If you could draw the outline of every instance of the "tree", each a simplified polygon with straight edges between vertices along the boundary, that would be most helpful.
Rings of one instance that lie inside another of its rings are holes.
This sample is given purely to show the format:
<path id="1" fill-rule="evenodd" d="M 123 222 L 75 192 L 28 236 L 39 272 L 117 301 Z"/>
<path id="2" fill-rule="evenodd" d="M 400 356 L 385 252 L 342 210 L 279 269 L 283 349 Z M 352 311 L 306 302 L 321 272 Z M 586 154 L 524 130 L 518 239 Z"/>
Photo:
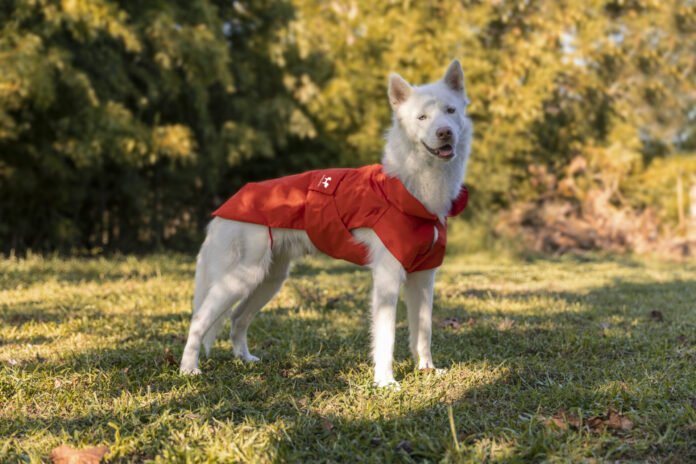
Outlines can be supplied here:
<path id="1" fill-rule="evenodd" d="M 696 142 L 695 109 L 696 3 L 683 0 L 490 1 L 466 0 L 395 1 L 335 0 L 324 2 L 301 0 L 134 2 L 110 0 L 14 0 L 0 7 L 0 249 L 147 249 L 157 244 L 186 247 L 196 243 L 211 211 L 243 183 L 324 166 L 356 166 L 378 161 L 391 114 L 386 97 L 386 75 L 394 70 L 416 85 L 438 79 L 451 58 L 459 58 L 464 66 L 475 129 L 473 152 L 466 181 L 472 192 L 472 211 L 490 223 L 498 211 L 557 197 L 582 207 L 588 195 L 600 189 L 613 205 L 639 210 L 658 205 L 665 225 L 676 222 L 674 184 L 677 172 L 691 173 Z M 573 160 L 584 162 L 584 170 L 573 169 Z"/>
<path id="2" fill-rule="evenodd" d="M 137 249 L 165 242 L 170 244 L 195 242 L 214 203 L 252 176 L 263 176 L 261 158 L 280 158 L 280 166 L 316 163 L 325 153 L 315 129 L 286 85 L 286 80 L 305 65 L 286 50 L 287 57 L 277 52 L 281 29 L 294 13 L 285 1 L 223 2 L 119 2 L 107 0 L 24 1 L 5 2 L 0 12 L 0 188 L 0 249 L 99 248 Z"/>

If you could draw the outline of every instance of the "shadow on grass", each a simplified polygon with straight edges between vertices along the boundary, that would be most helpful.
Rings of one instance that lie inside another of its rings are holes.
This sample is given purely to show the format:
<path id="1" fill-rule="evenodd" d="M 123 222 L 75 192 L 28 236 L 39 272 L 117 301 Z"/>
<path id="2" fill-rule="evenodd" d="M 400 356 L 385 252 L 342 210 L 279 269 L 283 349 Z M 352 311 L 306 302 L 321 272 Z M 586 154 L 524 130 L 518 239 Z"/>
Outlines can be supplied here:
<path id="1" fill-rule="evenodd" d="M 667 282 L 637 283 L 615 278 L 610 285 L 593 289 L 586 292 L 577 292 L 546 290 L 502 291 L 496 288 L 479 288 L 462 290 L 455 294 L 449 294 L 448 297 L 457 296 L 482 300 L 502 301 L 528 303 L 534 302 L 530 309 L 541 312 L 548 307 L 548 302 L 543 300 L 551 300 L 565 306 L 582 304 L 583 310 L 563 313 L 520 315 L 514 313 L 506 314 L 510 319 L 531 322 L 569 320 L 575 325 L 582 320 L 593 321 L 610 316 L 643 317 L 648 320 L 652 311 L 660 311 L 668 323 L 673 310 L 677 310 L 674 304 L 686 304 L 696 302 L 696 280 L 682 280 L 678 279 Z M 451 312 L 462 315 L 481 316 L 481 311 L 477 312 L 452 302 L 444 302 L 436 296 L 436 302 L 446 313 Z"/>
<path id="2" fill-rule="evenodd" d="M 624 267 L 633 268 L 638 268 L 642 266 L 639 258 L 627 254 L 623 255 L 615 253 L 592 252 L 574 253 L 569 253 L 557 255 L 551 255 L 527 251 L 523 251 L 515 255 L 519 259 L 529 263 L 536 262 L 567 263 L 567 262 L 576 263 L 612 263 L 620 265 Z"/>
<path id="3" fill-rule="evenodd" d="M 144 280 L 165 275 L 174 275 L 193 279 L 195 258 L 188 255 L 173 255 L 155 255 L 146 260 L 147 265 L 138 269 L 125 271 L 124 268 L 129 268 L 129 262 L 134 259 L 128 256 L 116 255 L 108 259 L 104 258 L 64 260 L 57 257 L 41 258 L 35 258 L 24 262 L 20 265 L 10 260 L 4 262 L 1 271 L 3 277 L 0 281 L 0 290 L 11 290 L 21 286 L 25 287 L 50 281 L 69 284 L 113 282 L 132 279 Z"/>

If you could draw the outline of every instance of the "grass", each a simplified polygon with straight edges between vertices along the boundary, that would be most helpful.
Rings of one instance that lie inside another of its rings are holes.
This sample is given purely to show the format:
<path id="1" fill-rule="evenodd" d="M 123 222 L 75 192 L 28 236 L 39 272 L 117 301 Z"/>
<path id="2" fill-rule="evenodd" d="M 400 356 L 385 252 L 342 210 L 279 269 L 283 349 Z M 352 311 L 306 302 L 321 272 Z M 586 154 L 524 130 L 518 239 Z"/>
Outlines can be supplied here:
<path id="1" fill-rule="evenodd" d="M 629 257 L 603 256 L 523 259 L 470 253 L 448 256 L 436 284 L 435 320 L 456 317 L 462 328 L 436 327 L 432 338 L 435 363 L 448 369 L 442 376 L 417 372 L 408 356 L 405 308 L 399 307 L 395 373 L 403 388 L 399 393 L 372 388 L 368 330 L 369 274 L 346 263 L 313 258 L 295 264 L 287 285 L 250 326 L 250 350 L 263 360 L 248 366 L 234 360 L 229 340 L 218 340 L 199 377 L 180 377 L 172 360 L 180 357 L 188 327 L 193 280 L 193 257 L 184 255 L 74 259 L 35 257 L 0 260 L 0 462 L 45 462 L 52 448 L 64 444 L 79 448 L 107 444 L 109 462 L 451 462 L 612 461 L 693 462 L 696 458 L 696 265 Z M 585 418 L 615 408 L 636 424 L 630 431 L 560 430 L 542 421 L 562 408 Z M 649 316 L 659 310 L 664 321 Z"/>

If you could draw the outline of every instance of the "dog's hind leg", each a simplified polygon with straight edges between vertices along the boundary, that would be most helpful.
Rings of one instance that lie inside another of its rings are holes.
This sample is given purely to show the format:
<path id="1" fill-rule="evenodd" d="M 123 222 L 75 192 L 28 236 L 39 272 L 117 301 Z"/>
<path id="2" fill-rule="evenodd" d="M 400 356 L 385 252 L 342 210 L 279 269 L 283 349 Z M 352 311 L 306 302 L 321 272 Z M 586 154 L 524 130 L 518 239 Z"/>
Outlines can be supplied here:
<path id="1" fill-rule="evenodd" d="M 180 369 L 181 373 L 199 373 L 198 360 L 201 344 L 206 336 L 212 331 L 214 336 L 217 326 L 231 306 L 248 296 L 260 283 L 264 278 L 270 265 L 271 251 L 268 236 L 255 230 L 258 226 L 249 224 L 233 223 L 231 221 L 222 225 L 218 224 L 210 229 L 208 237 L 201 252 L 202 258 L 198 266 L 209 266 L 205 270 L 209 282 L 207 292 L 192 318 L 187 341 L 182 358 Z M 208 336 L 208 343 L 212 340 Z"/>
<path id="2" fill-rule="evenodd" d="M 207 277 L 207 271 L 205 267 L 205 261 L 203 257 L 203 251 L 198 253 L 195 274 L 195 283 L 193 301 L 193 314 L 196 314 L 200 308 L 204 300 L 209 288 L 209 283 Z"/>
<path id="3" fill-rule="evenodd" d="M 290 259 L 289 255 L 282 253 L 274 257 L 266 277 L 235 309 L 231 317 L 231 323 L 230 338 L 232 342 L 235 356 L 246 362 L 251 362 L 258 361 L 258 358 L 250 354 L 247 345 L 247 330 L 253 318 L 273 297 L 281 287 L 288 274 Z"/>
<path id="4" fill-rule="evenodd" d="M 431 355 L 432 310 L 433 292 L 435 269 L 407 274 L 404 289 L 404 297 L 407 308 L 410 337 L 410 350 L 420 369 L 434 368 Z"/>

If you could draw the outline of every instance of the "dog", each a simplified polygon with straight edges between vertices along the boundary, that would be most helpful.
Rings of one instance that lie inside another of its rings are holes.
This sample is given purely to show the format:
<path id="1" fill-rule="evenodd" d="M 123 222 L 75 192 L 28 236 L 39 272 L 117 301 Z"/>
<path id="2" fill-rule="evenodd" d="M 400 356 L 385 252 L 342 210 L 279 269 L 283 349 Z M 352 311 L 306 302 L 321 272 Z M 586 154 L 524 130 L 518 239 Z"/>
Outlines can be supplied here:
<path id="1" fill-rule="evenodd" d="M 446 239 L 446 218 L 453 208 L 464 209 L 468 195 L 463 185 L 474 127 L 465 112 L 469 103 L 461 63 L 454 59 L 440 81 L 414 87 L 394 72 L 388 78 L 388 98 L 393 111 L 393 124 L 388 131 L 381 164 L 357 169 L 320 170 L 245 186 L 215 213 L 197 259 L 192 319 L 180 367 L 180 374 L 199 374 L 198 361 L 201 343 L 208 354 L 220 326 L 229 312 L 232 325 L 230 336 L 235 356 L 246 362 L 259 361 L 247 348 L 247 330 L 253 318 L 275 295 L 288 275 L 291 260 L 304 254 L 321 252 L 367 266 L 372 271 L 371 327 L 374 386 L 400 388 L 392 373 L 397 300 L 403 283 L 410 333 L 410 349 L 419 369 L 434 369 L 431 352 L 433 286 L 437 267 L 441 263 Z M 337 219 L 341 209 L 352 208 L 349 219 Z"/>

